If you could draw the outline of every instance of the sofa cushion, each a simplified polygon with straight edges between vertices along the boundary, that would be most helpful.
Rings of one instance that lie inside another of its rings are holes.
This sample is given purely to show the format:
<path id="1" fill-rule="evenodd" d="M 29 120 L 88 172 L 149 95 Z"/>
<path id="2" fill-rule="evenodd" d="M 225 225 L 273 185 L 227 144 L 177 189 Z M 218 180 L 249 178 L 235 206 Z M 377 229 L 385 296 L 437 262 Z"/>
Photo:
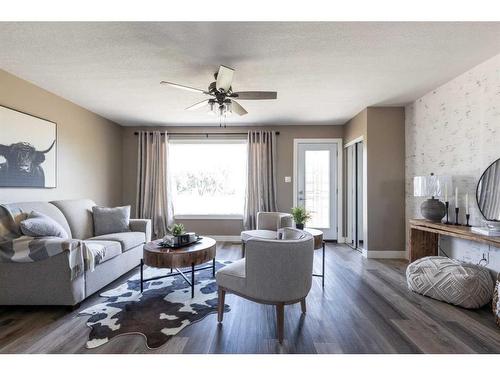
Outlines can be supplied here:
<path id="1" fill-rule="evenodd" d="M 19 235 L 23 235 L 20 228 L 20 222 L 26 219 L 32 211 L 36 211 L 45 215 L 56 221 L 65 231 L 70 236 L 72 235 L 68 222 L 62 212 L 54 205 L 48 202 L 22 202 L 18 203 L 3 204 L 3 206 L 9 213 L 16 224 L 16 229 Z"/>
<path id="2" fill-rule="evenodd" d="M 91 238 L 88 240 L 95 240 L 116 241 L 121 244 L 123 252 L 127 251 L 137 246 L 145 243 L 146 239 L 145 233 L 139 232 L 124 232 L 120 233 L 116 233 L 97 236 Z"/>
<path id="3" fill-rule="evenodd" d="M 218 285 L 222 287 L 226 288 L 235 292 L 242 292 L 245 290 L 246 282 L 246 264 L 245 259 L 241 259 L 220 269 L 216 274 L 216 280 Z"/>
<path id="4" fill-rule="evenodd" d="M 24 235 L 34 237 L 57 237 L 65 239 L 69 238 L 68 234 L 60 224 L 48 216 L 43 214 L 36 211 L 32 211 L 25 220 L 21 221 L 20 225 L 21 231 Z"/>
<path id="5" fill-rule="evenodd" d="M 121 254 L 122 254 L 122 248 L 120 243 L 116 241 L 94 240 L 84 240 L 85 244 L 87 244 L 93 253 L 96 264 L 100 264 L 105 262 Z M 98 246 L 92 246 L 96 244 Z"/>
<path id="6" fill-rule="evenodd" d="M 249 230 L 247 231 L 242 231 L 241 234 L 241 239 L 244 243 L 245 242 L 250 238 L 254 237 L 266 239 L 277 239 L 277 233 L 276 231 L 266 230 Z"/>
<path id="7" fill-rule="evenodd" d="M 77 239 L 81 239 L 83 240 L 94 236 L 93 226 L 92 207 L 96 205 L 91 199 L 79 199 L 77 200 L 66 200 L 52 201 L 51 203 L 57 207 L 64 214 L 71 229 L 72 238 Z"/>
<path id="8" fill-rule="evenodd" d="M 126 232 L 130 231 L 129 227 L 130 213 L 130 206 L 115 207 L 111 208 L 94 206 L 92 209 L 93 213 L 94 227 L 94 235 L 96 236 L 113 233 Z"/>
<path id="9" fill-rule="evenodd" d="M 432 256 L 419 259 L 409 265 L 406 271 L 407 283 L 409 289 L 420 294 L 439 300 L 466 308 L 480 308 L 491 301 L 493 294 L 494 284 L 491 276 L 488 270 L 484 267 L 459 261 L 445 257 L 437 256 Z"/>

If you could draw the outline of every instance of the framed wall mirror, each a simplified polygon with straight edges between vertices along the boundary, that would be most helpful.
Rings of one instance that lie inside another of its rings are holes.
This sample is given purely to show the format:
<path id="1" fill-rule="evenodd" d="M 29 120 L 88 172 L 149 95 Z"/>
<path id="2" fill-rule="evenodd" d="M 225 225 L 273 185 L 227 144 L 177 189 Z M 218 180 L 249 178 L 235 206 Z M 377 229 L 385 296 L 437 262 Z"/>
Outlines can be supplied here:
<path id="1" fill-rule="evenodd" d="M 478 182 L 476 192 L 476 198 L 479 209 L 487 223 L 488 224 L 498 227 L 500 226 L 500 159 L 496 159 L 484 172 Z"/>

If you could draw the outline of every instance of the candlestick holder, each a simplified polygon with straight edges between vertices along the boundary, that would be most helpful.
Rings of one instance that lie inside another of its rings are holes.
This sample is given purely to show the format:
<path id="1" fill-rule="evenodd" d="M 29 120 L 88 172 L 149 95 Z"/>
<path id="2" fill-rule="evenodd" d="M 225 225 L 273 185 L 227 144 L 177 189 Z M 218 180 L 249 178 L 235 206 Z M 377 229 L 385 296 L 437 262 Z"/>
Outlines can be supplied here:
<path id="1" fill-rule="evenodd" d="M 466 218 L 466 222 L 465 226 L 470 227 L 472 226 L 469 224 L 470 216 L 471 215 L 467 213 L 465 216 Z"/>
<path id="2" fill-rule="evenodd" d="M 455 207 L 455 221 L 454 225 L 462 225 L 459 222 L 459 207 Z"/>
<path id="3" fill-rule="evenodd" d="M 447 201 L 445 202 L 446 210 L 446 219 L 445 224 L 450 224 L 449 219 L 449 202 Z"/>

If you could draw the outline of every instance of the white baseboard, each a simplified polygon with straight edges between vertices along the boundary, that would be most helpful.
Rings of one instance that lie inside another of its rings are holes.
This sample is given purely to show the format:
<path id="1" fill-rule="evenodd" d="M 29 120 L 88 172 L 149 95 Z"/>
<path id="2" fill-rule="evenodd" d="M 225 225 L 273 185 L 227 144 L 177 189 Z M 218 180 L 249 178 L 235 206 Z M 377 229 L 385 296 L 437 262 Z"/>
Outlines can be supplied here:
<path id="1" fill-rule="evenodd" d="M 365 258 L 372 259 L 408 259 L 406 251 L 371 251 L 364 249 L 362 249 L 362 254 Z"/>
<path id="2" fill-rule="evenodd" d="M 238 235 L 205 235 L 208 237 L 212 238 L 217 241 L 224 242 L 237 242 L 237 243 L 241 242 L 241 237 Z"/>

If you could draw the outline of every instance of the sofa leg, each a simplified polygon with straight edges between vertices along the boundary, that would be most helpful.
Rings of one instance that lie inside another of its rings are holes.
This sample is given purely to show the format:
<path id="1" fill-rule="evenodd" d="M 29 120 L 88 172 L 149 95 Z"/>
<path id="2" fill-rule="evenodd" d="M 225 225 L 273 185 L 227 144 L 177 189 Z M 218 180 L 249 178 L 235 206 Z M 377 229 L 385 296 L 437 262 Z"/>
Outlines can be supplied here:
<path id="1" fill-rule="evenodd" d="M 218 290 L 218 322 L 221 323 L 222 323 L 224 311 L 225 301 L 225 297 L 226 291 L 223 289 L 219 287 Z"/>
<path id="2" fill-rule="evenodd" d="M 305 314 L 306 312 L 306 301 L 305 297 L 300 301 L 302 313 Z"/>
<path id="3" fill-rule="evenodd" d="M 277 335 L 279 343 L 282 344 L 284 335 L 284 303 L 279 303 L 276 305 L 277 323 Z"/>

